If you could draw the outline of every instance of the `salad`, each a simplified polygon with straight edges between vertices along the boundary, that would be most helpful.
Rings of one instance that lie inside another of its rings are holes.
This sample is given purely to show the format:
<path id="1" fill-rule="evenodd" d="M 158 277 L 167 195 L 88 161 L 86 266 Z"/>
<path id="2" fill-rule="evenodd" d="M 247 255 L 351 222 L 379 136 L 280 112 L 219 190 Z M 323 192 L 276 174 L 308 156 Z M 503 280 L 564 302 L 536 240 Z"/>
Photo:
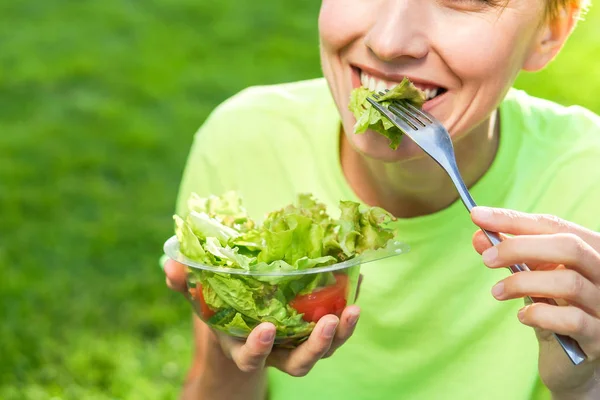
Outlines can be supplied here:
<path id="1" fill-rule="evenodd" d="M 359 134 L 363 133 L 369 129 L 373 130 L 387 137 L 390 141 L 389 147 L 395 150 L 399 146 L 403 132 L 395 126 L 367 101 L 367 98 L 373 96 L 375 92 L 363 87 L 358 87 L 352 91 L 348 110 L 352 111 L 357 121 L 354 127 L 354 133 Z M 425 93 L 416 87 L 408 78 L 404 78 L 400 83 L 382 96 L 375 100 L 387 108 L 393 100 L 403 100 L 409 102 L 420 109 L 427 99 Z"/>
<path id="2" fill-rule="evenodd" d="M 335 314 L 339 316 L 348 303 L 354 301 L 358 278 L 358 266 L 326 272 L 311 273 L 316 268 L 339 263 L 356 257 L 366 251 L 383 248 L 394 239 L 394 234 L 386 225 L 393 217 L 382 209 L 377 207 L 361 209 L 358 203 L 343 200 L 339 203 L 340 215 L 336 219 L 327 214 L 325 205 L 318 202 L 309 194 L 299 194 L 295 203 L 267 214 L 262 223 L 254 222 L 243 207 L 241 199 L 235 192 L 228 192 L 220 196 L 201 197 L 194 193 L 189 198 L 187 216 L 174 216 L 179 251 L 183 256 L 205 268 L 188 267 L 188 283 L 189 297 L 201 319 L 214 328 L 238 337 L 246 337 L 255 326 L 262 322 L 272 322 L 277 329 L 276 338 L 298 338 L 308 336 L 319 319 L 326 314 Z"/>

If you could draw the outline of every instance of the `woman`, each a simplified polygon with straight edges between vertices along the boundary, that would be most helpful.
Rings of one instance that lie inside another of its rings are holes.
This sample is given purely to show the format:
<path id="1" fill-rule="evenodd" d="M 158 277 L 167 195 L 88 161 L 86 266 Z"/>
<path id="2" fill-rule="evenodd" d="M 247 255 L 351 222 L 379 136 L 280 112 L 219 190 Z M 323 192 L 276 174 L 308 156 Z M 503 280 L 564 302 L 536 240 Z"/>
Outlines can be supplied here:
<path id="1" fill-rule="evenodd" d="M 293 351 L 273 348 L 274 327 L 267 323 L 258 326 L 244 344 L 216 334 L 195 318 L 195 356 L 184 392 L 185 399 L 263 399 L 268 393 L 272 399 L 522 399 L 543 398 L 566 399 L 600 398 L 600 363 L 600 234 L 599 188 L 600 118 L 581 107 L 565 108 L 509 88 L 520 70 L 536 71 L 544 67 L 560 52 L 585 4 L 576 0 L 510 0 L 503 2 L 472 0 L 323 0 L 319 21 L 321 59 L 325 79 L 248 89 L 217 107 L 196 136 L 180 190 L 178 212 L 191 191 L 206 195 L 232 189 L 241 192 L 250 215 L 259 215 L 293 201 L 297 192 L 310 192 L 333 208 L 343 198 L 385 208 L 399 218 L 395 225 L 400 239 L 413 247 L 409 254 L 364 266 L 360 297 L 361 323 L 357 325 L 359 306 L 349 306 L 339 319 L 331 314 L 321 318 L 309 340 Z M 447 127 L 453 138 L 460 170 L 478 203 L 495 208 L 476 208 L 469 219 L 445 173 L 406 138 L 395 152 L 378 133 L 353 134 L 354 117 L 347 108 L 352 89 L 361 85 L 374 89 L 392 86 L 407 76 L 431 98 L 424 106 Z M 574 368 L 548 332 L 557 332 L 574 337 L 590 357 L 583 365 Z M 514 235 L 493 249 L 473 225 Z M 170 287 L 184 291 L 181 266 L 171 261 L 164 265 Z M 518 297 L 541 296 L 565 300 L 562 308 L 536 304 L 524 307 Z M 525 261 L 536 271 L 509 276 L 501 267 Z M 534 336 L 526 326 L 536 328 Z"/>

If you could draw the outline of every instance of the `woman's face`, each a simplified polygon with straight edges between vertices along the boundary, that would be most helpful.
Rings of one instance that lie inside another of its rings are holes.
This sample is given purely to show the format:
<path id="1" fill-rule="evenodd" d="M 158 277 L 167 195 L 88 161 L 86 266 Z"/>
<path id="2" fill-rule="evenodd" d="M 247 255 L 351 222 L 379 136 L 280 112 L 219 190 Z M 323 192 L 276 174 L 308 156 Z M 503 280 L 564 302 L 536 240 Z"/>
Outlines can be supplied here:
<path id="1" fill-rule="evenodd" d="M 373 90 L 392 87 L 407 76 L 431 98 L 423 106 L 440 120 L 455 138 L 466 133 L 485 120 L 501 101 L 520 70 L 529 62 L 540 38 L 544 11 L 544 0 L 512 0 L 501 6 L 493 6 L 483 0 L 323 0 L 319 18 L 322 67 L 341 116 L 345 134 L 354 148 L 370 157 L 391 161 L 405 159 L 419 153 L 413 142 L 404 140 L 397 152 L 390 150 L 386 138 L 372 131 L 359 135 L 352 133 L 355 120 L 348 107 L 351 90 L 361 85 Z"/>

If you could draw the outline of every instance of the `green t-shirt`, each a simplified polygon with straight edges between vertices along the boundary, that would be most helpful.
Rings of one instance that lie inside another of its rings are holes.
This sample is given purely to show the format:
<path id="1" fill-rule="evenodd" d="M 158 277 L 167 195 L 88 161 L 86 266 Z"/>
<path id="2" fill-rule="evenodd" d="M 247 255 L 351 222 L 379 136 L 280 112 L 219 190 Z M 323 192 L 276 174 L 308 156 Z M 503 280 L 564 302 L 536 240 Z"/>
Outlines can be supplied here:
<path id="1" fill-rule="evenodd" d="M 537 345 L 534 332 L 517 321 L 516 314 L 523 301 L 497 302 L 490 294 L 491 286 L 509 273 L 505 270 L 493 271 L 485 267 L 471 245 L 471 238 L 476 229 L 462 205 L 457 202 L 446 209 L 431 215 L 399 220 L 395 223 L 400 239 L 410 245 L 411 253 L 363 266 L 364 278 L 358 303 L 363 310 L 355 334 L 333 357 L 322 361 L 304 378 L 294 378 L 275 370 L 270 372 L 270 392 L 272 400 L 337 399 L 408 399 L 412 400 L 457 399 L 515 400 L 549 398 L 537 375 Z M 242 193 L 248 212 L 259 219 L 267 212 L 293 201 L 298 192 L 312 192 L 333 211 L 340 200 L 358 200 L 344 178 L 339 159 L 339 116 L 324 80 L 318 79 L 288 84 L 249 88 L 228 100 L 214 111 L 196 135 L 184 175 L 178 203 L 179 212 L 191 190 L 206 196 L 234 189 Z M 471 190 L 478 204 L 556 215 L 596 230 L 600 229 L 600 117 L 580 107 L 566 108 L 512 89 L 501 106 L 501 133 L 498 154 L 490 169 Z"/>

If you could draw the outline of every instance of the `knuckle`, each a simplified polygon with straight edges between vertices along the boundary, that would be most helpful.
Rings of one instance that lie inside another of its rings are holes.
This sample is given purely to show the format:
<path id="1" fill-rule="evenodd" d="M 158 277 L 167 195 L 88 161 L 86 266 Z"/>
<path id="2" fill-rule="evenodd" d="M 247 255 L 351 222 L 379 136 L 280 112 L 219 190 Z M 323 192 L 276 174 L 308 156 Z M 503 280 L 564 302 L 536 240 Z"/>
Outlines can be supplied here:
<path id="1" fill-rule="evenodd" d="M 567 329 L 571 332 L 575 334 L 583 334 L 587 329 L 588 323 L 588 319 L 586 314 L 581 310 L 577 308 L 572 309 L 573 312 L 571 317 L 567 323 Z"/>
<path id="2" fill-rule="evenodd" d="M 567 288 L 566 295 L 571 298 L 575 298 L 579 296 L 584 287 L 585 283 L 583 276 L 576 271 L 568 270 L 567 275 Z"/>
<path id="3" fill-rule="evenodd" d="M 519 218 L 519 214 L 516 212 L 512 210 L 508 209 L 501 209 L 497 211 L 500 216 L 504 216 L 509 224 L 514 225 L 518 223 Z"/>
<path id="4" fill-rule="evenodd" d="M 303 377 L 307 375 L 310 371 L 312 367 L 313 366 L 308 364 L 305 364 L 298 366 L 291 369 L 287 372 L 290 376 L 295 377 Z"/>
<path id="5" fill-rule="evenodd" d="M 527 286 L 527 282 L 531 277 L 531 275 L 524 273 L 519 272 L 512 275 L 504 279 L 505 290 L 516 293 L 521 293 Z"/>
<path id="6" fill-rule="evenodd" d="M 554 215 L 548 214 L 538 214 L 536 217 L 539 221 L 544 222 L 551 227 L 557 232 L 565 232 L 569 231 L 569 227 L 568 223 L 564 220 Z"/>
<path id="7" fill-rule="evenodd" d="M 269 351 L 248 350 L 244 357 L 249 363 L 254 364 L 258 364 L 262 362 L 270 353 L 270 351 Z"/>
<path id="8" fill-rule="evenodd" d="M 499 244 L 496 246 L 498 249 L 498 255 L 505 257 L 511 257 L 520 256 L 524 249 L 525 244 L 523 241 L 523 237 L 519 236 L 512 236 L 514 237 L 509 237 L 505 239 Z"/>
<path id="9" fill-rule="evenodd" d="M 318 359 L 322 357 L 322 355 L 329 349 L 328 343 L 326 346 L 323 342 L 315 343 L 307 342 L 306 352 L 307 352 L 310 358 L 314 359 Z"/>
<path id="10" fill-rule="evenodd" d="M 567 233 L 563 235 L 567 242 L 568 248 L 569 253 L 576 259 L 580 259 L 584 257 L 587 253 L 587 244 L 580 237 L 575 234 L 571 233 Z"/>
<path id="11" fill-rule="evenodd" d="M 256 362 L 250 361 L 243 361 L 245 362 L 240 362 L 235 364 L 237 365 L 239 370 L 246 373 L 254 372 L 258 370 L 260 366 L 260 364 Z"/>
<path id="12" fill-rule="evenodd" d="M 545 319 L 546 311 L 547 313 L 546 305 L 541 303 L 534 303 L 526 308 L 526 315 L 529 319 L 543 325 Z"/>
<path id="13" fill-rule="evenodd" d="M 233 357 L 234 360 L 239 369 L 244 372 L 253 372 L 263 367 L 266 360 L 266 358 L 269 353 L 262 352 L 249 350 L 241 354 L 238 354 L 237 357 Z"/>

